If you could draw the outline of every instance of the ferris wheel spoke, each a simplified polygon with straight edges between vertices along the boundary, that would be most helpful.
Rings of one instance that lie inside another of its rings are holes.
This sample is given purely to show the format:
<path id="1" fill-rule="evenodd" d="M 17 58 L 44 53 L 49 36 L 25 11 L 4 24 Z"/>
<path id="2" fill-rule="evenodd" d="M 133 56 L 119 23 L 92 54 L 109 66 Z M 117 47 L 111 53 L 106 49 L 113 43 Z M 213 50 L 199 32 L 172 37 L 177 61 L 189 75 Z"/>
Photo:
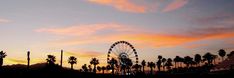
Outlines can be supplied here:
<path id="1" fill-rule="evenodd" d="M 116 48 L 118 48 L 118 50 L 121 54 L 121 51 L 122 53 L 120 45 L 118 44 L 117 43 Z"/>
<path id="2" fill-rule="evenodd" d="M 127 49 L 126 53 L 129 54 L 129 51 L 132 49 L 129 47 L 127 47 Z"/>
<path id="3" fill-rule="evenodd" d="M 111 58 L 117 59 L 119 57 L 115 56 L 111 56 Z"/>
<path id="4" fill-rule="evenodd" d="M 114 47 L 114 48 L 118 55 L 120 52 L 117 48 L 118 47 Z"/>
<path id="5" fill-rule="evenodd" d="M 112 53 L 117 56 L 118 56 L 118 52 L 117 54 L 114 50 Z"/>
<path id="6" fill-rule="evenodd" d="M 133 51 L 132 51 L 128 54 L 131 55 L 135 52 Z"/>
<path id="7" fill-rule="evenodd" d="M 124 44 L 123 43 L 119 46 L 121 46 L 121 51 L 124 52 Z"/>
<path id="8" fill-rule="evenodd" d="M 128 45 L 127 44 L 123 44 L 125 45 L 124 48 L 124 52 L 127 53 Z"/>

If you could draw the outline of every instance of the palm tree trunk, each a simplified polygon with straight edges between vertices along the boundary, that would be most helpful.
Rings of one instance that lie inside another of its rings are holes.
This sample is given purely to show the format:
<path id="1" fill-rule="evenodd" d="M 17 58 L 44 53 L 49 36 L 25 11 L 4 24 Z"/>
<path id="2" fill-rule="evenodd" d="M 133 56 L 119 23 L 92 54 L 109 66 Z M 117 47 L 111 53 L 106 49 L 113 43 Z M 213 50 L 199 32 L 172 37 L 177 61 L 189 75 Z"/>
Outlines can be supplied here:
<path id="1" fill-rule="evenodd" d="M 3 58 L 0 58 L 0 67 L 2 67 L 3 63 Z"/>
<path id="2" fill-rule="evenodd" d="M 112 74 L 114 75 L 114 66 L 113 65 L 111 66 L 112 70 Z"/>
<path id="3" fill-rule="evenodd" d="M 214 61 L 214 66 L 216 63 L 215 58 L 213 61 Z"/>
<path id="4" fill-rule="evenodd" d="M 153 68 L 151 66 L 150 69 L 151 75 L 153 75 Z"/>
<path id="5" fill-rule="evenodd" d="M 93 71 L 96 75 L 96 65 L 94 65 L 94 67 Z"/>
<path id="6" fill-rule="evenodd" d="M 124 68 L 124 75 L 126 75 L 126 70 Z"/>
<path id="7" fill-rule="evenodd" d="M 180 62 L 180 67 L 182 67 L 182 62 Z"/>
<path id="8" fill-rule="evenodd" d="M 71 70 L 73 70 L 73 64 L 71 64 Z"/>
<path id="9" fill-rule="evenodd" d="M 224 57 L 222 57 L 222 62 L 224 59 Z"/>
<path id="10" fill-rule="evenodd" d="M 102 74 L 104 74 L 104 70 L 102 70 Z"/>
<path id="11" fill-rule="evenodd" d="M 145 73 L 144 66 L 143 67 L 143 73 Z"/>

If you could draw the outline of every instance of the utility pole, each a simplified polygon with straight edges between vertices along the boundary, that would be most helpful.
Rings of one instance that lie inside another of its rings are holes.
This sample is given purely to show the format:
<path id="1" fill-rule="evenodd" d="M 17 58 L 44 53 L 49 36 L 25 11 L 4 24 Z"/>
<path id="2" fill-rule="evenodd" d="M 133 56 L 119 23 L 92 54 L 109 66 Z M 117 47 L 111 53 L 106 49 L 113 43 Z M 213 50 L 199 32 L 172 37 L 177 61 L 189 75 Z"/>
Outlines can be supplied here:
<path id="1" fill-rule="evenodd" d="M 63 50 L 61 50 L 61 58 L 60 63 L 62 68 L 63 56 Z"/>
<path id="2" fill-rule="evenodd" d="M 28 51 L 27 54 L 27 61 L 28 61 L 27 65 L 27 69 L 29 69 L 30 63 L 30 51 Z"/>

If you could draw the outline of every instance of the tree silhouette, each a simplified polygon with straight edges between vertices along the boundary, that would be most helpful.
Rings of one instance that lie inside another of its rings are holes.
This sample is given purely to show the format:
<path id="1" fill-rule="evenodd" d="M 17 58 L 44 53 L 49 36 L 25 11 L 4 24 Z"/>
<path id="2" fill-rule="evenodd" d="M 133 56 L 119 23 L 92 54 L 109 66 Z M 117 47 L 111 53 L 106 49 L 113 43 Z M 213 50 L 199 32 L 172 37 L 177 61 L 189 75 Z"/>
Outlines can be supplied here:
<path id="1" fill-rule="evenodd" d="M 106 67 L 104 66 L 101 67 L 102 73 L 103 75 L 104 73 L 104 72 L 106 69 Z"/>
<path id="2" fill-rule="evenodd" d="M 68 60 L 68 63 L 71 64 L 71 70 L 73 70 L 73 65 L 76 64 L 77 64 L 77 58 L 73 56 L 70 56 Z"/>
<path id="3" fill-rule="evenodd" d="M 46 58 L 48 65 L 55 65 L 56 59 L 54 55 L 47 55 L 47 60 Z"/>
<path id="4" fill-rule="evenodd" d="M 88 68 L 89 72 L 92 72 L 92 68 L 91 65 L 88 65 Z"/>
<path id="5" fill-rule="evenodd" d="M 140 67 L 141 69 L 141 65 L 136 64 L 131 67 L 134 68 L 137 73 L 139 70 Z"/>
<path id="6" fill-rule="evenodd" d="M 192 65 L 193 59 L 193 58 L 189 56 L 185 56 L 184 59 L 184 63 L 185 63 L 188 68 L 191 63 Z"/>
<path id="7" fill-rule="evenodd" d="M 5 54 L 7 53 L 2 51 L 0 53 L 0 67 L 2 67 L 3 63 L 3 57 L 4 59 L 7 55 Z"/>
<path id="8" fill-rule="evenodd" d="M 150 67 L 150 72 L 152 76 L 153 74 L 153 68 L 155 68 L 155 63 L 153 62 L 148 62 L 148 65 L 146 66 Z"/>
<path id="9" fill-rule="evenodd" d="M 218 57 L 218 55 L 212 55 L 213 64 L 216 64 L 216 61 L 215 61 Z"/>
<path id="10" fill-rule="evenodd" d="M 118 63 L 116 59 L 112 58 L 108 63 L 111 67 L 112 70 L 112 74 L 114 74 L 115 65 L 116 67 Z"/>
<path id="11" fill-rule="evenodd" d="M 96 65 L 100 64 L 99 63 L 99 60 L 96 58 L 92 58 L 92 60 L 90 62 L 91 65 L 95 65 L 94 66 L 93 72 L 96 73 Z"/>
<path id="12" fill-rule="evenodd" d="M 100 66 L 97 66 L 97 70 L 100 72 L 102 70 Z"/>
<path id="13" fill-rule="evenodd" d="M 165 64 L 167 60 L 166 58 L 162 58 L 163 68 L 164 72 L 165 70 Z"/>
<path id="14" fill-rule="evenodd" d="M 200 54 L 195 54 L 194 59 L 194 60 L 196 63 L 197 64 L 200 66 L 200 63 L 202 59 Z"/>
<path id="15" fill-rule="evenodd" d="M 107 71 L 112 70 L 111 65 L 107 65 L 106 68 L 106 70 L 109 70 Z M 114 74 L 113 71 L 112 74 Z"/>
<path id="16" fill-rule="evenodd" d="M 30 51 L 28 51 L 27 54 L 27 69 L 29 69 L 30 63 Z"/>
<path id="17" fill-rule="evenodd" d="M 220 49 L 218 52 L 219 56 L 222 57 L 222 62 L 224 59 L 225 54 L 226 56 L 226 51 L 224 49 Z"/>
<path id="18" fill-rule="evenodd" d="M 119 59 L 121 60 L 121 70 L 123 70 L 124 76 L 126 74 L 126 70 L 127 68 L 127 72 L 130 73 L 131 66 L 133 65 L 132 60 L 128 58 L 123 58 Z"/>
<path id="19" fill-rule="evenodd" d="M 88 72 L 87 64 L 83 64 L 85 65 L 82 65 L 82 68 L 84 72 Z"/>
<path id="20" fill-rule="evenodd" d="M 144 68 L 146 65 L 146 61 L 144 59 L 141 63 L 141 64 L 143 68 L 143 72 L 145 73 L 145 69 Z"/>
<path id="21" fill-rule="evenodd" d="M 213 54 L 209 53 L 208 51 L 204 56 L 203 54 L 204 61 L 207 61 L 209 66 L 212 64 L 213 56 Z"/>
<path id="22" fill-rule="evenodd" d="M 122 64 L 121 69 L 122 70 L 124 71 L 124 75 L 127 73 L 125 72 L 127 68 L 127 72 L 130 73 L 131 67 L 133 64 L 131 59 L 127 58 L 121 58 L 122 63 L 121 66 Z"/>
<path id="23" fill-rule="evenodd" d="M 172 59 L 170 58 L 168 58 L 166 63 L 165 66 L 167 66 L 167 69 L 171 69 L 171 66 L 173 66 L 172 61 Z"/>
<path id="24" fill-rule="evenodd" d="M 126 60 L 126 64 L 127 72 L 130 73 L 131 69 L 131 67 L 133 64 L 131 59 L 127 58 Z"/>
<path id="25" fill-rule="evenodd" d="M 161 71 L 160 67 L 161 69 L 162 57 L 160 54 L 158 57 L 158 61 L 155 63 L 157 63 L 157 67 L 159 71 Z"/>
<path id="26" fill-rule="evenodd" d="M 175 64 L 175 68 L 177 68 L 177 63 L 180 62 L 180 57 L 178 56 L 176 56 L 173 60 Z"/>
<path id="27" fill-rule="evenodd" d="M 180 59 L 179 58 L 180 66 L 181 68 L 184 61 L 184 58 L 183 57 L 179 57 Z"/>
<path id="28" fill-rule="evenodd" d="M 234 51 L 232 51 L 228 54 L 227 55 L 229 59 L 234 53 Z"/>

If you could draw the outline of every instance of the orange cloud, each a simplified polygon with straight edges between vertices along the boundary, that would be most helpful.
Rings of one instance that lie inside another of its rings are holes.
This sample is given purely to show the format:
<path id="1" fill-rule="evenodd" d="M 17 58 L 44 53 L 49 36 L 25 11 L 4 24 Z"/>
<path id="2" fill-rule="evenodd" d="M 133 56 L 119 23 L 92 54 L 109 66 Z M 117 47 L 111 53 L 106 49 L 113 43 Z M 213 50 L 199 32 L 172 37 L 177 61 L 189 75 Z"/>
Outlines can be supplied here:
<path id="1" fill-rule="evenodd" d="M 188 3 L 188 0 L 174 0 L 161 11 L 163 12 L 167 12 L 171 11 L 176 10 L 182 7 Z"/>
<path id="2" fill-rule="evenodd" d="M 54 41 L 49 44 L 49 45 L 53 45 L 61 47 L 68 46 L 91 44 L 103 43 L 116 41 L 123 40 L 124 40 L 136 43 L 145 46 L 161 47 L 176 46 L 184 44 L 191 42 L 195 42 L 201 40 L 207 40 L 222 39 L 234 37 L 234 32 L 232 31 L 224 31 L 231 28 L 228 28 L 230 27 L 218 29 L 220 28 L 204 28 L 194 29 L 190 31 L 186 32 L 181 32 L 181 34 L 160 34 L 148 33 L 146 32 L 147 30 L 136 28 L 130 28 L 130 26 L 112 23 L 108 23 L 110 24 L 98 24 L 84 25 L 80 25 L 63 28 L 44 28 L 36 30 L 38 32 L 45 32 L 54 34 L 59 35 L 70 35 L 74 37 L 70 38 Z M 103 32 L 104 31 L 106 30 L 111 31 L 110 33 Z M 221 32 L 213 32 L 216 31 L 218 30 Z M 102 32 L 104 33 L 100 34 L 97 34 L 101 32 Z M 142 31 L 140 32 L 134 32 L 136 31 Z"/>
<path id="3" fill-rule="evenodd" d="M 138 13 L 145 13 L 147 9 L 147 7 L 146 6 L 138 5 L 128 0 L 88 0 L 89 2 L 96 3 L 98 4 L 111 6 L 121 11 L 129 12 Z"/>
<path id="4" fill-rule="evenodd" d="M 3 23 L 8 23 L 12 21 L 5 19 L 1 19 L 0 17 L 0 24 Z"/>
<path id="5" fill-rule="evenodd" d="M 70 26 L 63 28 L 43 28 L 35 30 L 37 32 L 42 32 L 54 34 L 59 35 L 77 36 L 84 36 L 96 34 L 98 31 L 105 30 L 123 31 L 131 31 L 132 29 L 126 26 L 119 24 L 111 23 L 107 23 L 109 24 L 99 24 L 83 25 L 78 25 Z"/>
<path id="6" fill-rule="evenodd" d="M 175 35 L 157 34 L 146 34 L 148 33 L 142 34 L 116 34 L 101 36 L 94 36 L 87 38 L 83 39 L 77 38 L 79 39 L 73 39 L 58 41 L 51 43 L 54 45 L 61 45 L 66 46 L 77 45 L 86 44 L 90 44 L 95 43 L 93 44 L 102 43 L 111 42 L 115 41 L 124 40 L 129 41 L 134 43 L 143 45 L 144 46 L 151 47 L 149 46 L 156 47 L 165 47 L 176 46 L 184 44 L 191 42 L 193 42 L 201 40 L 207 40 L 222 39 L 234 37 L 234 32 L 231 33 L 213 34 L 213 35 L 195 36 L 190 35 L 192 36 Z"/>

